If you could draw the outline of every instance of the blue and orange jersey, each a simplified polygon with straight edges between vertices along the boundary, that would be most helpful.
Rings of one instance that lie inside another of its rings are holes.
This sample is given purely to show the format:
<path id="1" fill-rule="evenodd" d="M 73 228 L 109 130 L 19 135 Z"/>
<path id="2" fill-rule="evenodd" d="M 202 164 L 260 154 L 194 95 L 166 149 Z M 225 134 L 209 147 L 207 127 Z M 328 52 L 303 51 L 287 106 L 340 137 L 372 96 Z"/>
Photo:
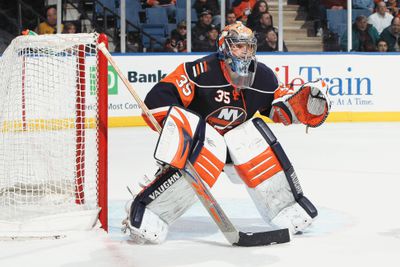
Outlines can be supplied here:
<path id="1" fill-rule="evenodd" d="M 168 110 L 171 105 L 179 105 L 195 112 L 199 115 L 222 134 L 239 125 L 252 117 L 258 111 L 263 115 L 269 116 L 271 108 L 271 104 L 274 99 L 274 92 L 278 87 L 278 81 L 273 71 L 268 66 L 258 62 L 254 81 L 250 88 L 242 89 L 239 94 L 234 93 L 238 91 L 228 82 L 229 78 L 224 70 L 224 65 L 218 57 L 217 53 L 215 53 L 192 62 L 181 63 L 176 69 L 153 87 L 147 95 L 145 99 L 145 103 L 160 124 L 162 122 Z M 145 116 L 144 117 L 147 123 L 151 125 Z"/>

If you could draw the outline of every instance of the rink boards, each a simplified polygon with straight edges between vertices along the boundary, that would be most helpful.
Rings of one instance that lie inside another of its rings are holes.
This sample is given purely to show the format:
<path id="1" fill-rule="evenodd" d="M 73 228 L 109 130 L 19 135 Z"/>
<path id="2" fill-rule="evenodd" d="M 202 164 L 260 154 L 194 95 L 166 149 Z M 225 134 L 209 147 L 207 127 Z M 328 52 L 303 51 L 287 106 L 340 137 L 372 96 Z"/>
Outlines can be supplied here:
<path id="1" fill-rule="evenodd" d="M 275 71 L 281 82 L 285 84 L 292 84 L 297 87 L 309 80 L 324 79 L 330 86 L 329 93 L 332 104 L 332 113 L 327 120 L 332 122 L 389 121 L 400 121 L 400 91 L 397 84 L 392 81 L 400 67 L 399 54 L 365 53 L 277 53 L 273 54 L 261 54 L 257 57 L 259 61 L 265 64 Z M 149 54 L 114 54 L 116 61 L 135 89 L 143 99 L 149 90 L 160 80 L 177 67 L 181 63 L 194 60 L 203 56 L 205 54 L 177 54 L 151 53 Z M 113 70 L 109 67 L 109 106 L 110 126 L 130 126 L 143 125 L 144 123 L 140 116 L 141 111 Z"/>
<path id="2" fill-rule="evenodd" d="M 395 81 L 400 67 L 400 53 L 281 53 L 262 53 L 257 56 L 258 60 L 273 69 L 282 83 L 288 85 L 292 83 L 294 87 L 298 87 L 305 82 L 320 79 L 324 80 L 330 85 L 329 94 L 332 105 L 332 112 L 328 118 L 329 122 L 363 122 L 400 121 L 400 91 Z M 200 53 L 181 53 L 177 54 L 165 53 L 130 53 L 126 54 L 113 54 L 114 58 L 123 73 L 143 100 L 152 87 L 181 63 L 198 59 L 205 55 Z M 109 102 L 108 106 L 109 114 L 109 126 L 113 127 L 124 126 L 137 126 L 144 125 L 140 109 L 111 66 L 109 66 L 108 79 Z M 95 103 L 94 98 L 95 93 L 92 89 L 93 72 L 91 66 L 95 62 L 89 58 L 86 68 L 86 80 L 90 82 L 86 105 L 87 114 L 92 114 Z"/>

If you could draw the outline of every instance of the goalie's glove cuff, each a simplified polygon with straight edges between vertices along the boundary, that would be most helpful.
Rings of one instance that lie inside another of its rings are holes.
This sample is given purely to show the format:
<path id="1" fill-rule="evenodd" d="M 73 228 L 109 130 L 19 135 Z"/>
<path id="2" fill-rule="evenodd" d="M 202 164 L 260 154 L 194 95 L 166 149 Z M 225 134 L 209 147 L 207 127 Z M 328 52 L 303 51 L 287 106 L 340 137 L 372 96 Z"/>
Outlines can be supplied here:
<path id="1" fill-rule="evenodd" d="M 331 106 L 328 94 L 328 88 L 325 82 L 321 80 L 306 83 L 297 90 L 295 91 L 291 89 L 279 88 L 275 93 L 275 99 L 272 103 L 272 107 L 270 117 L 274 122 L 281 122 L 286 125 L 294 123 L 302 123 L 310 127 L 317 127 L 325 121 L 329 114 Z"/>

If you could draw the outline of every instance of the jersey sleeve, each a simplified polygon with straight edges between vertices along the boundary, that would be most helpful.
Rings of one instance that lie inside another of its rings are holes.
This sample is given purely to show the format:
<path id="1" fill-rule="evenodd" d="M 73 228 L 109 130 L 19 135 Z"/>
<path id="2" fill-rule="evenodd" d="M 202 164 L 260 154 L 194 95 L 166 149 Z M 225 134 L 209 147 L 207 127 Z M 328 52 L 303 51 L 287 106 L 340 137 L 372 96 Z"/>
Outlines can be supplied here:
<path id="1" fill-rule="evenodd" d="M 256 78 L 254 83 L 255 87 L 260 89 L 265 92 L 264 95 L 265 104 L 258 110 L 262 116 L 269 116 L 271 108 L 272 108 L 272 103 L 274 99 L 274 93 L 279 87 L 279 81 L 276 75 L 273 70 L 270 69 L 270 68 L 263 64 L 259 64 L 257 68 Z"/>
<path id="2" fill-rule="evenodd" d="M 147 95 L 144 101 L 146 105 L 150 110 L 153 115 L 159 124 L 162 124 L 170 106 L 175 105 L 186 107 L 190 104 L 194 97 L 194 84 L 190 80 L 185 70 L 185 64 L 183 63 L 176 68 L 173 72 L 168 75 L 153 87 Z M 145 114 L 142 114 L 142 116 L 148 125 L 154 130 L 155 129 Z"/>

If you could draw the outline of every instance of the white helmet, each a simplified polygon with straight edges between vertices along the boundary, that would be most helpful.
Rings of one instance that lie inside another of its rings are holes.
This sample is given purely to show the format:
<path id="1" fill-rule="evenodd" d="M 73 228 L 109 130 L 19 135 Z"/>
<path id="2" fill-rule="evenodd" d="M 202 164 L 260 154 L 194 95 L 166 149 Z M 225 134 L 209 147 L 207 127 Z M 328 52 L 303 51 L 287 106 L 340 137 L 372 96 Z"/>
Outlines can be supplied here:
<path id="1" fill-rule="evenodd" d="M 236 23 L 226 26 L 222 31 L 219 37 L 218 48 L 219 58 L 224 60 L 226 68 L 229 74 L 231 83 L 240 89 L 243 88 L 250 87 L 254 80 L 254 75 L 256 71 L 257 63 L 255 56 L 257 45 L 257 40 L 253 34 L 252 30 L 243 25 L 241 21 L 236 22 Z"/>

